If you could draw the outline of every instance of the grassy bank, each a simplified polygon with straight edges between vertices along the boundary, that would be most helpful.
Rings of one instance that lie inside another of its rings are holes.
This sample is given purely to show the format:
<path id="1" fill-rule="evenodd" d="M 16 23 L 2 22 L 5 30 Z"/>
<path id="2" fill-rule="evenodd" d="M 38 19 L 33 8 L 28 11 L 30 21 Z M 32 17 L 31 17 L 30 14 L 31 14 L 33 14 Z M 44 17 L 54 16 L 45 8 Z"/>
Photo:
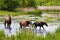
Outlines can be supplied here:
<path id="1" fill-rule="evenodd" d="M 45 37 L 41 36 L 37 36 L 29 31 L 25 31 L 22 33 L 17 33 L 17 35 L 16 36 L 12 35 L 11 37 L 6 36 L 8 37 L 5 36 L 4 31 L 0 31 L 0 40 L 9 40 L 7 39 L 12 40 L 60 40 L 60 29 L 57 29 L 55 33 L 52 34 L 48 33 L 47 34 Z"/>
<path id="2" fill-rule="evenodd" d="M 35 15 L 39 15 L 40 17 L 41 11 L 37 10 L 32 11 L 28 12 L 17 12 L 5 11 L 0 10 L 0 16 L 5 16 L 9 15 L 13 16 L 24 15 L 31 15 L 29 14 Z"/>

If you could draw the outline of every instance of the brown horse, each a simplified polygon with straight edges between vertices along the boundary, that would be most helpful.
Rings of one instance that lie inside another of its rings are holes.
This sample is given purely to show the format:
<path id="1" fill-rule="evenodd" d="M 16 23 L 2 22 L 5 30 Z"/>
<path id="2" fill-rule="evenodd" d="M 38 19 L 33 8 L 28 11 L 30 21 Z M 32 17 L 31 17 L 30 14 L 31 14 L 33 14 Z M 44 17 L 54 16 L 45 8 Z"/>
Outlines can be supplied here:
<path id="1" fill-rule="evenodd" d="M 22 20 L 19 22 L 20 28 L 22 28 L 22 26 L 25 27 L 29 26 L 31 28 L 32 26 L 32 22 L 30 21 Z"/>
<path id="2" fill-rule="evenodd" d="M 47 23 L 45 22 L 34 22 L 33 24 L 36 31 L 37 26 L 39 26 L 41 31 L 41 26 L 44 30 L 45 30 L 43 26 L 44 25 L 46 25 L 48 27 Z"/>
<path id="3" fill-rule="evenodd" d="M 11 16 L 9 16 L 6 18 L 5 19 L 4 25 L 7 30 L 8 27 L 11 31 L 11 26 L 10 28 L 11 24 Z M 7 27 L 6 25 L 7 23 Z"/>

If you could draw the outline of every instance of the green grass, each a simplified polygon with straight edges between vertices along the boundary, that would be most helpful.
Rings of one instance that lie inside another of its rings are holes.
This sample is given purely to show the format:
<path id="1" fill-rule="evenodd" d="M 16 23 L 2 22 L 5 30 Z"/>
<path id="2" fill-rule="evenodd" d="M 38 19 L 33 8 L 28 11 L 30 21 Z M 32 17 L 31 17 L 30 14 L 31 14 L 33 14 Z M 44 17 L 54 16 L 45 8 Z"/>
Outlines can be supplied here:
<path id="1" fill-rule="evenodd" d="M 37 10 L 32 11 L 28 12 L 16 12 L 6 11 L 0 10 L 0 16 L 5 16 L 9 15 L 13 16 L 24 15 L 31 15 L 29 14 L 35 15 L 39 15 L 40 17 L 41 11 Z"/>
<path id="2" fill-rule="evenodd" d="M 20 15 L 24 13 L 27 13 L 25 12 L 17 12 L 5 11 L 0 11 L 0 16 L 8 16 L 6 15 L 16 16 Z"/>
<path id="3" fill-rule="evenodd" d="M 13 35 L 10 37 L 7 36 L 6 38 L 6 34 L 5 36 L 4 31 L 0 31 L 0 40 L 60 40 L 60 29 L 57 29 L 56 32 L 51 34 L 52 33 L 47 33 L 47 34 L 44 38 L 42 35 L 38 36 L 36 34 L 32 33 L 28 30 L 29 31 L 25 30 L 25 31 L 21 33 L 17 33 L 17 35 L 15 36 Z"/>

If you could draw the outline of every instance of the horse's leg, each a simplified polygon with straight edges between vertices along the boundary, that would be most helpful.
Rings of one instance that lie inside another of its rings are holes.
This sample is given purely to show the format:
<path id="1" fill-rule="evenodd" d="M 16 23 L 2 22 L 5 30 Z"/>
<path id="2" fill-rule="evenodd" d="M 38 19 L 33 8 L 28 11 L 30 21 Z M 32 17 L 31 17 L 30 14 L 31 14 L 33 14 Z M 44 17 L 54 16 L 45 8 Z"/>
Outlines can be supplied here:
<path id="1" fill-rule="evenodd" d="M 41 31 L 41 25 L 39 30 Z"/>
<path id="2" fill-rule="evenodd" d="M 11 31 L 11 26 L 10 28 L 11 24 L 9 24 L 9 28 Z"/>
<path id="3" fill-rule="evenodd" d="M 11 24 L 7 24 L 7 28 L 10 30 L 11 30 L 11 26 L 10 28 Z"/>
<path id="4" fill-rule="evenodd" d="M 5 20 L 4 24 L 5 30 L 6 28 L 6 22 Z"/>
<path id="5" fill-rule="evenodd" d="M 7 27 L 5 28 L 9 28 L 9 24 L 7 22 Z"/>
<path id="6" fill-rule="evenodd" d="M 21 30 L 22 29 L 22 25 L 20 25 Z"/>
<path id="7" fill-rule="evenodd" d="M 20 24 L 20 28 L 18 29 L 22 28 L 21 22 Z"/>
<path id="8" fill-rule="evenodd" d="M 43 26 L 41 27 L 45 30 Z"/>
<path id="9" fill-rule="evenodd" d="M 34 27 L 36 31 L 37 26 L 34 26 Z"/>

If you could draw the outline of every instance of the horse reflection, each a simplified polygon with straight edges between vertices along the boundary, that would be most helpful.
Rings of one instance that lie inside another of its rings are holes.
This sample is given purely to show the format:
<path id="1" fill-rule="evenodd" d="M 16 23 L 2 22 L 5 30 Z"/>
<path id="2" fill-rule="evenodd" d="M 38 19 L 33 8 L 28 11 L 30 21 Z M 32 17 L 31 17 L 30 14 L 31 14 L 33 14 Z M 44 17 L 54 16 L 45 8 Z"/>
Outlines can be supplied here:
<path id="1" fill-rule="evenodd" d="M 11 16 L 9 15 L 6 19 L 5 17 L 5 21 L 4 24 L 6 30 L 7 28 L 11 30 L 11 26 L 10 28 L 11 24 Z M 7 23 L 7 27 L 6 25 Z"/>

